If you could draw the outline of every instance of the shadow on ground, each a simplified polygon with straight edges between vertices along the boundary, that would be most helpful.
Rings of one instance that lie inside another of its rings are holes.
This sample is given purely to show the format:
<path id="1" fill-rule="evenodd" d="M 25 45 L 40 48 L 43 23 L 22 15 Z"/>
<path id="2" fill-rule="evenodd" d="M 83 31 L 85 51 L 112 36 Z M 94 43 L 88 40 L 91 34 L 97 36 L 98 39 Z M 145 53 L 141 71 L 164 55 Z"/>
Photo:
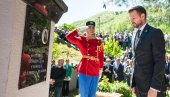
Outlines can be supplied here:
<path id="1" fill-rule="evenodd" d="M 80 97 L 79 94 L 79 90 L 77 88 L 76 90 L 70 91 L 69 97 Z"/>

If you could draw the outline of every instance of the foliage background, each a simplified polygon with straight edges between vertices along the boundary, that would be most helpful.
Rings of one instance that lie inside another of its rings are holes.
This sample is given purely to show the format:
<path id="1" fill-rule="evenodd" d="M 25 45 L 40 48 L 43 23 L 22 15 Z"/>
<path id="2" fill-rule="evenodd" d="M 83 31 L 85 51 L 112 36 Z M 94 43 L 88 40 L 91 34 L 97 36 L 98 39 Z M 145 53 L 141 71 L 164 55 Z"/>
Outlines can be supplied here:
<path id="1" fill-rule="evenodd" d="M 81 53 L 77 50 L 73 48 L 70 47 L 66 44 L 61 43 L 60 40 L 56 39 L 59 37 L 56 31 L 54 34 L 54 35 L 53 51 L 52 52 L 52 59 L 55 60 L 60 57 L 64 58 L 65 59 L 69 59 L 70 61 L 74 61 L 79 62 L 81 58 Z M 69 28 L 70 26 L 69 24 L 69 26 L 69 27 L 66 26 L 67 28 L 71 29 Z M 74 29 L 74 27 L 71 28 Z"/>
<path id="2" fill-rule="evenodd" d="M 114 93 L 112 92 L 117 93 L 123 94 L 123 96 L 121 97 L 132 97 L 132 94 L 130 88 L 126 83 L 122 82 L 115 81 L 114 83 L 110 83 L 109 84 L 108 79 L 105 75 L 102 79 L 103 80 L 99 82 L 98 87 L 98 91 L 108 93 Z"/>
<path id="3" fill-rule="evenodd" d="M 169 28 L 170 22 L 170 0 L 104 0 L 105 2 L 105 4 L 110 4 L 107 2 L 111 2 L 117 5 L 117 7 L 122 7 L 122 6 L 126 7 L 130 6 L 141 5 L 145 7 L 147 11 L 147 22 L 151 25 L 155 27 L 159 28 L 165 33 L 169 33 L 170 35 L 170 26 Z M 99 16 L 100 18 L 100 31 L 103 33 L 111 33 L 128 31 L 132 31 L 133 29 L 130 22 L 128 12 L 126 11 L 119 12 L 109 11 L 105 11 L 107 12 L 103 12 L 91 17 L 84 20 L 74 22 L 72 25 L 76 27 L 82 26 L 85 25 L 86 21 L 91 20 L 95 21 L 96 23 L 96 32 L 99 32 Z"/>

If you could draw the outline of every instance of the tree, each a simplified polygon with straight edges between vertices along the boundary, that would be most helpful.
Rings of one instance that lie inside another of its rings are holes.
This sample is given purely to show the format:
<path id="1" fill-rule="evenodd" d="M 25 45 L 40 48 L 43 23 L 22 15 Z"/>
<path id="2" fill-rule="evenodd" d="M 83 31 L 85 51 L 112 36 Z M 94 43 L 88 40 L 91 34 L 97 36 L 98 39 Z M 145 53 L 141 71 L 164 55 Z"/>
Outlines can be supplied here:
<path id="1" fill-rule="evenodd" d="M 62 24 L 64 25 L 57 27 L 62 30 L 70 31 L 76 28 L 72 25 L 66 23 Z"/>
<path id="2" fill-rule="evenodd" d="M 104 5 L 105 3 L 107 7 L 107 4 L 112 3 L 113 3 L 119 7 L 126 6 L 142 5 L 143 6 L 147 9 L 148 15 L 148 23 L 149 23 L 154 26 L 163 30 L 164 33 L 170 33 L 170 30 L 168 26 L 170 25 L 170 0 L 105 0 Z"/>
<path id="3" fill-rule="evenodd" d="M 109 40 L 105 42 L 104 48 L 105 54 L 109 55 L 112 59 L 113 58 L 116 56 L 121 56 L 122 54 L 121 47 L 119 47 L 118 42 L 119 41 L 115 41 L 113 38 L 113 35 L 110 35 L 109 38 Z"/>
<path id="4" fill-rule="evenodd" d="M 54 40 L 52 52 L 52 57 L 53 59 L 57 59 L 58 57 L 61 53 L 58 47 L 58 43 L 54 42 L 57 40 L 58 36 L 57 32 L 56 34 L 55 32 L 53 38 L 54 36 Z"/>
<path id="5" fill-rule="evenodd" d="M 104 0 L 104 1 L 103 5 L 107 6 L 108 4 L 113 3 L 118 6 L 120 7 L 123 6 L 137 5 L 139 4 L 146 5 L 153 5 L 163 3 L 170 4 L 170 0 Z"/>

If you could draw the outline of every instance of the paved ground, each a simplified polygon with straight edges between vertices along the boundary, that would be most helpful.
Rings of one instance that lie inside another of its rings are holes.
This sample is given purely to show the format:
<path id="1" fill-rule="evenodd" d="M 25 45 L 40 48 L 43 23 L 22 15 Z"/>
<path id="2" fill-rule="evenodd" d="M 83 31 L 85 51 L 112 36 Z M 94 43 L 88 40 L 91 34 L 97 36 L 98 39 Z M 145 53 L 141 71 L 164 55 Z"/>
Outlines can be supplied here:
<path id="1" fill-rule="evenodd" d="M 70 93 L 69 97 L 80 97 L 76 95 L 79 95 L 79 93 L 78 89 L 75 90 L 70 92 Z"/>
<path id="2" fill-rule="evenodd" d="M 73 91 L 70 91 L 70 93 L 69 97 L 81 97 L 79 95 L 79 91 L 77 89 Z M 168 94 L 170 95 L 170 91 L 169 89 Z M 165 97 L 170 97 L 170 96 L 168 96 Z M 135 97 L 134 95 L 133 97 Z"/>

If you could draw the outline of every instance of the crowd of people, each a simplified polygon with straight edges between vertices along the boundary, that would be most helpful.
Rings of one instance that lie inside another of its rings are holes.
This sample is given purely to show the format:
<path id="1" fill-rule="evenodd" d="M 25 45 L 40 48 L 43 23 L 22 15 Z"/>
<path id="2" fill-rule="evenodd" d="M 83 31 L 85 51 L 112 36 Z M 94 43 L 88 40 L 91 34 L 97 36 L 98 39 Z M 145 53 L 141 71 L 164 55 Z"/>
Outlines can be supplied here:
<path id="1" fill-rule="evenodd" d="M 68 32 L 67 30 L 61 30 L 57 28 L 56 28 L 54 32 L 55 32 L 60 36 L 58 37 L 66 41 L 67 41 L 66 38 L 66 36 Z"/>
<path id="2" fill-rule="evenodd" d="M 116 56 L 116 55 L 112 58 L 104 54 L 103 40 L 107 40 L 109 38 L 104 36 L 100 33 L 100 35 L 96 35 L 95 30 L 95 21 L 87 21 L 85 26 L 80 27 L 72 31 L 66 35 L 66 39 L 71 43 L 77 46 L 82 54 L 82 58 L 78 66 L 77 70 L 79 77 L 78 79 L 80 94 L 81 97 L 95 97 L 97 90 L 98 82 L 105 76 L 110 80 L 108 80 L 111 84 L 115 81 L 124 82 L 131 86 L 131 90 L 133 94 L 134 94 L 138 97 L 165 97 L 166 91 L 165 82 L 169 84 L 170 74 L 170 57 L 165 55 L 166 53 L 165 46 L 166 38 L 161 30 L 153 27 L 148 24 L 146 20 L 147 16 L 146 9 L 142 6 L 135 6 L 128 11 L 132 25 L 133 27 L 137 29 L 132 35 L 128 33 L 115 33 L 113 37 L 118 41 L 120 46 L 125 50 L 121 56 Z M 55 97 L 59 97 L 61 92 L 62 88 L 65 88 L 63 84 L 66 78 L 67 80 L 66 74 L 67 69 L 63 66 L 64 60 L 59 58 L 58 65 L 52 66 L 51 73 L 51 78 L 50 82 L 54 87 L 54 93 Z M 86 35 L 79 36 L 81 31 L 86 30 Z M 62 93 L 67 93 L 64 89 Z M 166 61 L 164 60 L 166 56 Z M 133 52 L 133 57 L 132 55 Z"/>
<path id="3" fill-rule="evenodd" d="M 104 66 L 103 71 L 101 76 L 100 81 L 102 80 L 103 76 L 105 76 L 110 80 L 107 80 L 111 83 L 115 82 L 113 81 L 117 81 L 121 82 L 122 81 L 126 83 L 130 86 L 130 78 L 132 74 L 132 48 L 129 48 L 127 44 L 126 47 L 125 45 L 126 49 L 123 52 L 122 56 L 116 56 L 113 58 L 112 58 L 107 55 L 104 56 Z M 72 69 L 76 69 L 70 64 L 68 58 L 66 61 L 64 65 L 64 59 L 58 59 L 58 63 L 57 65 L 53 59 L 52 64 L 51 73 L 50 90 L 49 97 L 60 97 L 62 93 L 62 96 L 64 97 L 68 97 L 69 95 L 69 82 L 71 81 Z M 170 56 L 166 56 L 165 75 L 166 78 L 169 83 L 170 77 Z M 118 42 L 120 40 L 115 34 L 115 38 Z M 78 86 L 78 80 L 74 83 L 77 83 L 77 88 Z M 122 35 L 121 33 L 120 35 Z M 129 37 L 130 39 L 130 36 Z M 54 96 L 55 95 L 57 96 Z"/>
<path id="4" fill-rule="evenodd" d="M 110 80 L 107 80 L 111 83 L 115 82 L 113 81 L 117 81 L 121 82 L 122 81 L 126 83 L 130 86 L 130 81 L 132 73 L 132 47 L 131 49 L 132 43 L 131 45 L 132 38 L 132 34 L 127 32 L 121 33 L 118 32 L 114 34 L 113 37 L 116 41 L 118 41 L 120 47 L 124 50 L 122 56 L 116 56 L 113 58 L 112 58 L 107 55 L 104 56 L 104 66 L 100 80 L 101 81 L 103 77 L 104 76 L 105 76 Z M 60 92 L 62 93 L 63 97 L 67 97 L 69 94 L 69 81 L 65 81 L 65 78 L 67 78 L 67 77 L 63 77 L 64 81 L 60 83 L 65 83 L 61 85 L 63 86 L 59 86 L 63 89 Z M 165 67 L 166 72 L 165 76 L 168 82 L 169 82 L 170 78 L 170 56 L 166 56 L 167 59 Z M 60 38 L 66 41 L 67 41 L 66 37 L 67 33 L 66 31 L 60 30 L 58 29 L 57 31 L 59 35 Z M 104 40 L 104 42 L 108 40 L 109 39 L 109 35 L 106 34 L 104 35 L 103 36 L 101 32 L 98 36 Z M 77 82 L 74 83 L 77 83 L 77 87 L 79 85 L 77 80 Z M 62 75 L 64 74 L 63 72 Z M 70 78 L 71 80 L 71 75 Z M 65 68 L 64 66 L 63 68 Z M 166 36 L 165 37 L 166 39 Z"/>
<path id="5" fill-rule="evenodd" d="M 102 78 L 105 76 L 109 79 L 108 82 L 113 83 L 116 81 L 122 82 L 122 81 L 126 83 L 130 86 L 130 78 L 132 74 L 132 49 L 127 47 L 125 51 L 123 52 L 122 56 L 115 56 L 113 59 L 106 55 L 105 54 L 104 61 L 104 66 L 101 78 L 100 77 L 100 81 L 102 81 Z M 59 58 L 58 61 L 57 65 L 54 60 L 52 61 L 51 70 L 50 90 L 49 97 L 61 97 L 62 94 L 62 97 L 68 97 L 69 95 L 69 84 L 71 80 L 72 76 L 72 69 L 75 69 L 70 63 L 68 59 L 65 60 L 65 64 L 64 65 L 64 60 L 63 58 Z M 165 76 L 168 82 L 169 82 L 170 78 L 170 56 L 167 55 L 166 58 L 165 72 Z M 74 82 L 77 83 L 78 81 L 78 80 Z"/>
<path id="6" fill-rule="evenodd" d="M 112 35 L 115 40 L 118 41 L 120 47 L 125 50 L 127 46 L 129 49 L 131 47 L 132 33 L 130 32 L 124 31 L 126 32 L 121 33 L 123 32 L 116 32 Z M 59 38 L 63 40 L 68 42 L 67 38 L 66 40 L 66 35 L 67 35 L 69 31 L 65 30 L 61 30 L 56 28 L 55 31 L 55 33 L 56 31 L 59 36 Z M 99 33 L 98 35 L 98 33 L 95 35 L 103 39 L 104 41 L 105 42 L 109 40 L 109 34 L 105 33 Z"/>
<path id="7" fill-rule="evenodd" d="M 131 47 L 132 33 L 130 32 L 124 31 L 126 32 L 121 33 L 123 32 L 116 32 L 113 34 L 113 38 L 117 41 L 118 41 L 119 45 L 120 46 L 124 49 L 127 47 Z M 109 40 L 109 34 L 104 34 L 100 33 L 99 36 L 99 37 L 103 38 L 104 42 L 105 41 Z"/>
<path id="8" fill-rule="evenodd" d="M 50 84 L 49 97 L 61 97 L 61 92 L 63 97 L 68 97 L 69 95 L 69 84 L 71 80 L 72 74 L 72 66 L 69 62 L 69 58 L 68 60 L 67 58 L 64 65 L 64 60 L 63 58 L 59 58 L 58 61 L 58 63 L 56 64 L 54 59 L 52 62 L 51 69 Z"/>
<path id="9" fill-rule="evenodd" d="M 131 49 L 132 43 L 131 45 L 132 38 L 132 34 L 130 33 L 124 32 L 126 33 L 117 33 L 113 35 L 113 38 L 117 41 L 118 41 L 120 47 L 124 50 L 122 56 L 116 56 L 113 58 L 112 58 L 107 55 L 104 56 L 104 66 L 100 80 L 101 81 L 103 77 L 104 76 L 105 76 L 110 80 L 107 80 L 111 83 L 115 82 L 113 81 L 117 81 L 121 82 L 122 81 L 126 83 L 130 86 L 130 81 L 132 73 L 132 47 Z M 59 86 L 62 88 L 60 92 L 62 93 L 63 97 L 67 97 L 69 94 L 69 82 L 71 78 L 71 76 L 70 75 L 69 81 L 64 80 L 67 79 L 67 74 L 66 74 L 65 78 L 63 75 L 63 79 L 62 86 Z M 165 73 L 166 73 L 165 76 L 167 80 L 165 81 L 169 82 L 170 78 L 170 56 L 166 56 L 166 58 Z M 59 35 L 60 38 L 66 41 L 68 40 L 66 38 L 67 32 L 63 31 L 58 29 L 57 31 Z M 109 39 L 109 35 L 102 35 L 101 32 L 98 36 L 102 38 L 105 42 L 106 41 Z M 76 81 L 76 82 L 78 87 L 78 81 Z M 65 68 L 65 67 L 66 66 L 62 67 Z M 61 74 L 64 75 L 64 73 Z M 166 35 L 165 38 L 166 40 Z M 66 71 L 67 72 L 68 74 L 68 71 Z M 59 62 L 58 64 L 60 64 Z M 72 70 L 71 68 L 70 70 Z"/>
<path id="10" fill-rule="evenodd" d="M 132 64 L 132 52 L 131 48 L 128 48 L 128 46 L 124 52 L 123 52 L 122 56 L 118 57 L 120 56 L 115 56 L 113 59 L 106 55 L 105 56 L 104 68 L 103 70 L 102 77 L 105 76 L 109 79 L 109 82 L 113 83 L 115 81 L 120 81 L 120 82 L 122 81 L 127 82 L 128 85 L 130 85 L 130 79 Z"/>

